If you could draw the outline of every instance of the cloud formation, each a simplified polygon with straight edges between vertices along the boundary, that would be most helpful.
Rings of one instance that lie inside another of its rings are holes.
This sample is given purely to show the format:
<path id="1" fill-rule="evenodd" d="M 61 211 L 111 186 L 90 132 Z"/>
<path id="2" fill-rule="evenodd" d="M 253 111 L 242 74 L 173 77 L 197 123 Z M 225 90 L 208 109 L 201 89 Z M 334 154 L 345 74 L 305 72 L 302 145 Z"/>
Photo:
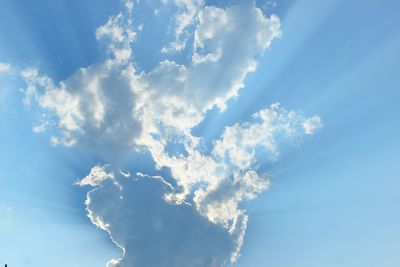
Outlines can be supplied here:
<path id="1" fill-rule="evenodd" d="M 108 266 L 187 266 L 223 266 L 234 246 L 229 235 L 222 226 L 212 223 L 197 212 L 196 208 L 190 205 L 176 205 L 165 201 L 162 196 L 173 189 L 162 178 L 149 176 L 139 173 L 132 177 L 126 177 L 113 171 L 109 166 L 95 166 L 90 174 L 81 181 L 79 185 L 90 185 L 96 187 L 87 194 L 86 204 L 89 217 L 93 224 L 109 233 L 114 243 L 123 250 L 122 258 L 109 260 Z"/>
<path id="2" fill-rule="evenodd" d="M 93 188 L 87 193 L 86 204 L 88 216 L 94 225 L 108 232 L 114 244 L 123 250 L 121 258 L 109 260 L 108 266 L 224 266 L 236 261 L 239 256 L 247 225 L 248 215 L 240 206 L 241 202 L 253 199 L 269 185 L 269 174 L 259 172 L 259 152 L 267 153 L 272 161 L 278 159 L 280 139 L 299 139 L 304 135 L 313 134 L 322 124 L 318 116 L 308 118 L 297 112 L 284 110 L 277 103 L 254 114 L 251 120 L 226 127 L 220 138 L 214 141 L 211 151 L 205 153 L 201 147 L 202 138 L 191 135 L 191 130 L 203 120 L 208 111 L 214 108 L 224 111 L 228 100 L 238 96 L 247 74 L 256 70 L 257 60 L 271 45 L 272 40 L 281 36 L 279 18 L 274 15 L 266 17 L 253 1 L 225 7 L 208 6 L 201 0 L 176 0 L 175 38 L 165 46 L 166 50 L 178 52 L 188 44 L 192 44 L 189 63 L 181 64 L 169 59 L 161 61 L 150 71 L 138 71 L 131 44 L 136 40 L 132 2 L 124 1 L 124 9 L 97 29 L 96 38 L 106 49 L 107 56 L 104 61 L 78 70 L 64 81 L 56 82 L 36 69 L 25 69 L 21 74 L 26 83 L 25 104 L 38 106 L 42 113 L 38 125 L 33 128 L 37 132 L 52 130 L 51 142 L 56 145 L 81 146 L 110 164 L 93 167 L 89 174 L 76 184 Z M 171 182 L 164 177 L 137 173 L 133 176 L 118 169 L 113 165 L 115 156 L 129 150 L 149 152 L 157 169 L 169 169 Z M 184 149 L 179 153 L 171 154 L 167 149 L 172 140 Z"/>

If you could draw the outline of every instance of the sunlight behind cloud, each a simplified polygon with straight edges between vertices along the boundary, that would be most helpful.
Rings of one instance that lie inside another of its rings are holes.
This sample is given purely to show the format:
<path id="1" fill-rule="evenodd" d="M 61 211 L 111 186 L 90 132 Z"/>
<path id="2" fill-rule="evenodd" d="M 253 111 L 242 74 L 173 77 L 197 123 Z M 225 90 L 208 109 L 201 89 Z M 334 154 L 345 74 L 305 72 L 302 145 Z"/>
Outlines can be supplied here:
<path id="1" fill-rule="evenodd" d="M 226 128 L 209 153 L 202 151 L 202 138 L 192 135 L 191 130 L 199 124 L 210 110 L 217 108 L 224 113 L 228 100 L 237 98 L 247 75 L 256 70 L 259 57 L 271 46 L 273 40 L 281 36 L 280 21 L 276 15 L 267 16 L 252 2 L 224 7 L 208 6 L 202 1 L 176 1 L 175 38 L 163 52 L 184 51 L 176 46 L 185 46 L 187 42 L 193 45 L 187 65 L 169 59 L 162 60 L 150 71 L 138 71 L 133 44 L 136 40 L 133 11 L 134 2 L 124 1 L 123 10 L 97 29 L 96 38 L 105 48 L 106 60 L 77 70 L 64 80 L 57 82 L 34 67 L 22 70 L 21 75 L 26 84 L 24 102 L 28 105 L 35 105 L 42 113 L 38 124 L 32 129 L 36 132 L 50 131 L 52 145 L 77 146 L 99 157 L 108 164 L 94 166 L 88 175 L 75 184 L 94 187 L 87 193 L 85 203 L 88 216 L 92 223 L 108 233 L 114 244 L 122 250 L 122 257 L 108 261 L 108 266 L 223 266 L 238 261 L 248 222 L 248 216 L 240 203 L 253 199 L 269 186 L 269 176 L 258 172 L 259 151 L 264 151 L 271 156 L 263 161 L 278 160 L 280 140 L 291 140 L 313 132 L 322 125 L 318 116 L 308 118 L 297 112 L 284 110 L 276 103 L 255 113 L 250 121 L 237 123 Z M 162 177 L 143 174 L 132 176 L 117 168 L 117 157 L 127 151 L 149 151 L 157 170 L 168 169 L 171 174 L 172 184 Z M 181 146 L 181 153 L 172 155 L 166 150 L 172 141 Z"/>

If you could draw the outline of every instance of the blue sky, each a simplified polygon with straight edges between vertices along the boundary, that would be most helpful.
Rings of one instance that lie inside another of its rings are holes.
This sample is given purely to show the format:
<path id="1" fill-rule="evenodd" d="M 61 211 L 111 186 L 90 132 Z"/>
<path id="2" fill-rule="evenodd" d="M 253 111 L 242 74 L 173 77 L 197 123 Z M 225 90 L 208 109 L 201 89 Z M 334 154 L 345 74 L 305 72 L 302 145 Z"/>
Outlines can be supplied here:
<path id="1" fill-rule="evenodd" d="M 218 266 L 231 262 L 233 266 L 311 267 L 316 266 L 367 267 L 400 265 L 400 211 L 399 178 L 400 94 L 399 57 L 400 37 L 398 12 L 399 4 L 395 1 L 286 1 L 246 3 L 239 1 L 205 1 L 206 9 L 200 1 L 195 1 L 193 17 L 180 35 L 175 34 L 179 25 L 174 19 L 188 10 L 174 2 L 145 1 L 135 2 L 131 11 L 118 1 L 41 1 L 0 0 L 0 61 L 10 67 L 0 71 L 0 259 L 12 266 L 106 266 L 187 266 Z M 232 28 L 224 26 L 225 21 L 218 19 L 198 34 L 204 42 L 195 44 L 194 34 L 213 13 L 219 12 L 217 18 L 226 17 Z M 160 50 L 175 41 L 187 44 L 181 51 L 164 53 Z M 255 72 L 246 71 L 238 82 L 240 70 L 249 67 L 252 58 L 258 62 Z M 39 74 L 27 77 L 20 73 L 27 70 L 37 70 Z M 164 59 L 184 67 L 179 70 L 172 64 L 159 66 Z M 261 111 L 273 118 L 271 122 L 261 116 L 254 118 Z M 265 37 L 263 44 L 255 42 L 257 33 Z M 158 255 L 160 262 L 150 262 L 148 255 Z M 254 17 L 254 10 L 259 10 L 266 21 Z M 279 29 L 275 28 L 271 14 L 280 20 Z M 115 28 L 123 31 L 122 40 L 115 35 Z M 192 56 L 195 52 L 203 62 L 195 63 Z M 101 80 L 90 92 L 91 80 Z M 39 84 L 46 76 L 53 85 Z M 213 26 L 216 33 L 209 38 L 206 34 Z M 245 229 L 243 244 L 239 244 L 241 230 Z M 35 87 L 35 95 L 29 96 L 28 87 Z M 96 109 L 106 102 L 104 114 Z M 129 30 L 136 32 L 135 40 L 130 39 Z M 111 19 L 121 11 L 122 20 Z M 184 82 L 174 79 L 180 75 L 187 78 Z M 296 111 L 294 118 L 287 115 L 290 110 Z M 239 247 L 241 257 L 232 256 Z M 234 229 L 234 219 L 242 228 Z M 272 108 L 273 103 L 281 103 L 278 109 Z M 219 207 L 229 211 L 223 216 Z M 249 221 L 244 223 L 244 209 Z M 126 248 L 125 256 L 118 245 Z M 244 86 L 234 87 L 243 80 Z M 130 178 L 120 173 L 130 172 Z"/>

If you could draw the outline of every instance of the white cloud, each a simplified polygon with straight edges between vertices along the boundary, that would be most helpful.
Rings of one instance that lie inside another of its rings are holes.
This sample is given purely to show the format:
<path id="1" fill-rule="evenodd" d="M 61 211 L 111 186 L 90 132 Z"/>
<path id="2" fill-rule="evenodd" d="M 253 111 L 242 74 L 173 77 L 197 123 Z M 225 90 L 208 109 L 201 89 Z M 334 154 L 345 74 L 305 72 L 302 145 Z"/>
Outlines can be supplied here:
<path id="1" fill-rule="evenodd" d="M 107 266 L 129 267 L 133 266 L 150 267 L 154 266 L 163 267 L 175 266 L 179 267 L 188 266 L 200 267 L 205 266 L 223 266 L 236 244 L 224 228 L 209 221 L 197 213 L 195 208 L 189 205 L 175 205 L 164 201 L 162 197 L 165 193 L 171 191 L 171 187 L 159 178 L 140 174 L 133 178 L 127 178 L 113 172 L 115 183 L 108 179 L 102 179 L 103 173 L 96 180 L 100 182 L 87 194 L 86 203 L 89 218 L 96 226 L 108 232 L 112 240 L 121 250 L 122 254 L 120 258 L 110 260 Z M 99 172 L 91 170 L 93 174 Z M 121 188 L 115 184 L 121 184 Z"/>
<path id="2" fill-rule="evenodd" d="M 140 85 L 133 88 L 138 96 L 137 114 L 146 119 L 144 130 L 158 132 L 157 124 L 161 121 L 164 126 L 172 127 L 181 131 L 187 131 L 195 126 L 203 119 L 206 112 L 216 106 L 223 110 L 228 100 L 238 95 L 238 91 L 244 86 L 244 80 L 247 74 L 255 70 L 256 66 L 256 58 L 269 47 L 273 39 L 280 36 L 279 20 L 275 15 L 267 19 L 258 8 L 251 4 L 243 6 L 235 6 L 224 9 L 215 7 L 205 7 L 199 14 L 199 20 L 194 33 L 194 49 L 191 63 L 187 65 L 180 65 L 173 61 L 163 61 L 153 70 L 147 73 L 141 73 L 136 79 Z M 220 79 L 222 73 L 224 78 Z"/>
<path id="3" fill-rule="evenodd" d="M 4 74 L 9 72 L 11 68 L 10 64 L 6 63 L 0 62 L 0 74 Z"/>
<path id="4" fill-rule="evenodd" d="M 132 90 L 130 77 L 119 64 L 121 62 L 107 61 L 101 64 L 90 66 L 79 70 L 66 80 L 56 84 L 48 77 L 40 74 L 34 69 L 25 70 L 22 75 L 27 85 L 25 92 L 25 101 L 28 105 L 34 100 L 44 112 L 40 118 L 39 125 L 35 126 L 34 130 L 41 130 L 46 126 L 57 125 L 58 130 L 54 132 L 52 143 L 72 146 L 78 143 L 104 156 L 107 151 L 110 157 L 114 156 L 109 148 L 113 147 L 115 153 L 131 148 L 135 141 L 135 137 L 140 134 L 141 126 L 133 114 L 136 96 Z"/>
<path id="5" fill-rule="evenodd" d="M 100 41 L 104 41 L 107 45 L 107 50 L 113 57 L 114 62 L 119 64 L 124 63 L 130 60 L 132 55 L 132 51 L 131 46 L 136 37 L 136 33 L 133 29 L 132 11 L 133 7 L 133 2 L 129 1 L 124 1 L 126 7 L 124 11 L 115 16 L 110 17 L 106 24 L 99 27 L 96 32 L 96 38 Z"/>
<path id="6" fill-rule="evenodd" d="M 104 181 L 108 179 L 114 180 L 115 178 L 113 173 L 107 172 L 107 165 L 103 165 L 105 166 L 96 166 L 92 168 L 89 174 L 78 182 L 76 183 L 81 186 L 88 185 L 89 185 L 94 187 L 99 185 Z"/>
<path id="7" fill-rule="evenodd" d="M 196 22 L 198 14 L 204 5 L 204 0 L 164 0 L 164 5 L 172 1 L 178 8 L 177 14 L 175 15 L 174 22 L 174 26 L 175 40 L 168 44 L 168 46 L 163 47 L 161 51 L 163 53 L 172 53 L 179 52 L 185 49 L 190 34 L 187 29 L 192 26 Z"/>
<path id="8" fill-rule="evenodd" d="M 68 146 L 79 145 L 90 153 L 95 152 L 103 159 L 112 163 L 124 150 L 144 150 L 150 152 L 157 168 L 168 168 L 171 172 L 173 183 L 162 177 L 136 173 L 135 177 L 110 165 L 96 166 L 77 185 L 95 187 L 87 194 L 86 203 L 88 216 L 93 224 L 108 232 L 113 241 L 123 252 L 122 258 L 109 260 L 108 266 L 218 266 L 237 261 L 249 218 L 239 203 L 254 198 L 269 186 L 269 175 L 259 174 L 257 158 L 259 150 L 267 151 L 272 161 L 279 157 L 279 140 L 284 137 L 289 140 L 313 133 L 322 124 L 318 116 L 307 118 L 299 113 L 286 110 L 275 104 L 254 114 L 252 120 L 226 127 L 220 138 L 214 142 L 212 152 L 204 153 L 200 148 L 202 138 L 191 135 L 191 129 L 200 123 L 208 111 L 215 107 L 224 110 L 228 100 L 237 97 L 247 75 L 256 69 L 258 57 L 270 47 L 272 40 L 280 36 L 280 22 L 277 16 L 266 17 L 253 1 L 241 5 L 222 8 L 204 5 L 204 1 L 176 0 L 177 11 L 174 46 L 185 45 L 187 38 L 192 38 L 193 47 L 188 64 L 180 64 L 171 60 L 160 61 L 153 70 L 138 72 L 132 47 L 136 35 L 133 30 L 132 5 L 130 1 L 125 1 L 125 10 L 115 16 L 110 17 L 106 24 L 97 28 L 96 37 L 105 46 L 108 56 L 105 61 L 78 70 L 68 78 L 58 83 L 35 69 L 27 69 L 21 73 L 26 83 L 25 102 L 32 105 L 36 103 L 43 113 L 34 131 L 40 132 L 52 127 L 52 143 Z M 185 153 L 171 156 L 167 151 L 167 144 L 174 138 L 184 147 Z M 171 236 L 170 231 L 183 231 L 197 241 L 188 242 L 180 239 L 183 235 Z M 189 223 L 199 228 L 189 229 L 176 228 Z M 173 250 L 178 241 L 186 244 L 180 250 Z M 150 252 L 155 253 L 159 257 L 150 256 Z M 145 212 L 141 203 L 146 203 Z M 205 248 L 199 255 L 199 248 Z"/>
<path id="9" fill-rule="evenodd" d="M 321 120 L 319 116 L 315 116 L 310 118 L 309 118 L 303 122 L 303 128 L 305 133 L 308 134 L 313 134 L 315 130 L 321 127 L 322 127 L 322 125 Z"/>
<path id="10" fill-rule="evenodd" d="M 250 165 L 254 164 L 256 151 L 257 148 L 261 147 L 270 153 L 271 159 L 275 159 L 279 154 L 276 138 L 280 135 L 290 138 L 294 138 L 306 134 L 312 134 L 316 128 L 320 127 L 320 118 L 317 116 L 307 118 L 293 111 L 288 111 L 280 107 L 280 104 L 273 104 L 270 109 L 264 109 L 252 115 L 256 122 L 250 124 L 235 124 L 234 126 L 226 128 L 221 139 L 215 142 L 214 155 L 242 169 L 248 168 Z"/>
<path id="11" fill-rule="evenodd" d="M 136 74 L 135 67 L 130 61 L 132 53 L 131 44 L 134 40 L 132 29 L 131 12 L 123 12 L 109 19 L 107 23 L 99 28 L 96 33 L 97 38 L 104 41 L 112 58 L 101 64 L 87 67 L 78 71 L 71 77 L 57 85 L 48 77 L 39 75 L 35 70 L 24 71 L 24 76 L 28 85 L 26 91 L 27 99 L 35 98 L 41 107 L 57 115 L 61 136 L 54 136 L 52 139 L 55 144 L 75 145 L 77 141 L 90 134 L 91 138 L 87 141 L 101 140 L 102 144 L 115 137 L 111 142 L 115 144 L 122 143 L 132 147 L 141 130 L 145 130 L 141 137 L 148 140 L 149 134 L 158 134 L 160 124 L 186 132 L 201 121 L 208 110 L 215 106 L 224 109 L 227 100 L 237 95 L 248 72 L 254 71 L 256 64 L 256 56 L 264 52 L 273 38 L 279 36 L 279 20 L 275 17 L 265 18 L 260 10 L 251 4 L 244 7 L 233 7 L 225 9 L 213 7 L 206 7 L 200 13 L 200 19 L 194 34 L 195 44 L 192 63 L 188 65 L 180 65 L 172 61 L 162 61 L 152 72 Z M 224 20 L 230 24 L 230 29 L 224 24 L 214 24 L 212 18 L 219 13 L 223 14 Z M 118 90 L 113 90 L 106 86 L 117 86 Z M 220 73 L 224 73 L 224 80 L 219 79 Z M 124 119 L 121 113 L 128 114 Z M 210 28 L 215 27 L 211 34 Z M 206 50 L 212 52 L 204 54 Z M 119 103 L 112 100 L 123 101 Z M 132 133 L 126 132 L 132 129 Z"/>
<path id="12" fill-rule="evenodd" d="M 99 215 L 91 209 L 92 204 L 92 195 L 96 194 L 96 191 L 100 190 L 104 186 L 111 186 L 113 188 L 117 189 L 118 192 L 113 192 L 115 196 L 121 197 L 122 187 L 117 181 L 115 175 L 111 169 L 111 165 L 105 165 L 101 166 L 94 166 L 88 175 L 76 183 L 76 185 L 83 186 L 90 186 L 95 188 L 89 191 L 86 195 L 85 204 L 88 217 L 93 224 L 100 229 L 105 231 L 109 234 L 112 241 L 115 245 L 121 249 L 122 253 L 122 257 L 117 259 L 112 259 L 107 262 L 107 267 L 118 266 L 122 260 L 125 255 L 125 249 L 121 244 L 114 240 L 110 230 L 110 223 L 106 221 Z"/>
<path id="13" fill-rule="evenodd" d="M 199 212 L 210 221 L 225 227 L 237 246 L 232 252 L 230 261 L 235 262 L 240 253 L 240 249 L 247 224 L 247 215 L 240 207 L 240 203 L 245 200 L 250 200 L 269 186 L 268 175 L 264 174 L 260 176 L 257 171 L 257 148 L 268 152 L 271 160 L 276 160 L 278 156 L 278 139 L 284 138 L 291 139 L 296 139 L 307 133 L 303 127 L 303 123 L 307 123 L 311 120 L 298 113 L 281 108 L 279 104 L 273 104 L 270 108 L 261 110 L 253 115 L 253 122 L 238 123 L 231 127 L 227 127 L 219 139 L 214 142 L 214 147 L 210 155 L 201 154 L 198 146 L 200 142 L 197 138 L 187 135 L 182 139 L 187 155 L 170 156 L 161 141 L 152 140 L 148 144 L 148 148 L 159 167 L 168 167 L 178 186 L 176 190 L 165 195 L 165 201 L 175 203 L 193 203 Z"/>

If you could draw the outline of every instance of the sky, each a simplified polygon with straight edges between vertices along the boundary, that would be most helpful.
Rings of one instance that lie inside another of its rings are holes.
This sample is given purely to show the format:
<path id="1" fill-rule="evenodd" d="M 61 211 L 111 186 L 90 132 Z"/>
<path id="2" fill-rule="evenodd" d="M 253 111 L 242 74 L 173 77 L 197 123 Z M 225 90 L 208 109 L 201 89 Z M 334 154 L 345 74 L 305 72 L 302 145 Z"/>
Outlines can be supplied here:
<path id="1" fill-rule="evenodd" d="M 116 0 L 39 0 L 35 1 L 0 0 L 0 264 L 11 266 L 141 267 L 152 266 L 321 267 L 400 267 L 400 176 L 399 140 L 400 132 L 400 60 L 399 2 L 395 1 L 293 0 L 270 1 L 144 0 L 140 1 Z"/>

